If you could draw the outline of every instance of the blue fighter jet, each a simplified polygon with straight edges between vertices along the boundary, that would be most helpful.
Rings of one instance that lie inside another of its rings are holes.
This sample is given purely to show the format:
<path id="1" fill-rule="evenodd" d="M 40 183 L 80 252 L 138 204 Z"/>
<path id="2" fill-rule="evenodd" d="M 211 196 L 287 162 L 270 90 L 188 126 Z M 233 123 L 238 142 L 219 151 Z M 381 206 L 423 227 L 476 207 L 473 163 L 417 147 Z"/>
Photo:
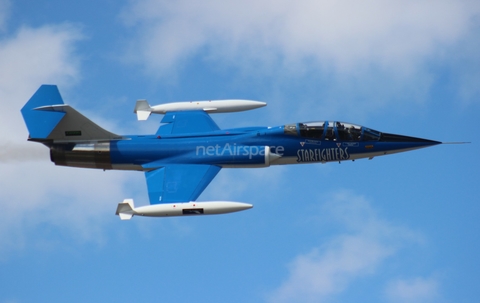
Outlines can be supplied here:
<path id="1" fill-rule="evenodd" d="M 116 213 L 124 221 L 135 215 L 158 217 L 192 215 L 223 214 L 252 208 L 251 204 L 226 201 L 195 202 L 198 197 L 222 168 L 266 167 L 273 165 L 351 161 L 403 152 L 441 144 L 437 141 L 381 132 L 359 125 L 335 121 L 295 123 L 272 127 L 251 127 L 221 130 L 208 113 L 237 111 L 255 108 L 266 105 L 262 101 L 232 100 L 170 103 L 151 107 L 146 100 L 137 101 L 135 110 L 140 120 L 145 120 L 152 113 L 163 114 L 162 124 L 154 135 L 123 136 L 112 133 L 100 127 L 68 105 L 64 104 L 56 85 L 42 85 L 21 110 L 24 119 L 29 132 L 29 141 L 42 143 L 49 148 L 51 160 L 56 165 L 85 168 L 135 170 L 145 172 L 150 205 L 135 207 L 132 199 L 126 199 L 118 204 Z"/>

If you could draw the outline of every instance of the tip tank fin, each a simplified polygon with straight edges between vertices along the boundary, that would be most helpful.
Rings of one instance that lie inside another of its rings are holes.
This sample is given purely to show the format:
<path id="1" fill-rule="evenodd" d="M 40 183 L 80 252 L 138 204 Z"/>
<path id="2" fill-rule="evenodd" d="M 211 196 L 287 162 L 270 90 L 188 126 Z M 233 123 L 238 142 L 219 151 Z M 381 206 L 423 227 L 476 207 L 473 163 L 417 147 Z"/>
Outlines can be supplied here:
<path id="1" fill-rule="evenodd" d="M 137 115 L 137 119 L 140 121 L 142 121 L 147 120 L 150 115 L 152 111 L 152 109 L 149 104 L 147 100 L 137 100 L 136 105 L 134 111 Z"/>
<path id="2" fill-rule="evenodd" d="M 133 215 L 134 205 L 133 199 L 124 199 L 124 201 L 123 202 L 118 204 L 116 212 L 116 216 L 117 214 L 119 216 L 121 220 L 129 220 L 131 219 Z"/>

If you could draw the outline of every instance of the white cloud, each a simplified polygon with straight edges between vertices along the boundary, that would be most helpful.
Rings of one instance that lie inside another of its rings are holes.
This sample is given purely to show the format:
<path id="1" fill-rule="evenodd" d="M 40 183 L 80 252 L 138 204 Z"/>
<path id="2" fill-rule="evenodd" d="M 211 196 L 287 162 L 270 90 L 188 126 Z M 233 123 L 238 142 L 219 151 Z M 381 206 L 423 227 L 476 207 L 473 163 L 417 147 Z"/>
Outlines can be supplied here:
<path id="1" fill-rule="evenodd" d="M 465 38 L 462 44 L 462 51 L 454 52 L 454 54 L 448 56 L 448 61 L 450 62 L 449 69 L 450 67 L 449 74 L 451 78 L 455 79 L 453 82 L 456 87 L 458 87 L 458 98 L 462 103 L 467 105 L 470 103 L 479 102 L 480 100 L 480 75 L 480 57 L 477 52 L 480 48 L 480 31 L 478 30 L 480 26 L 478 26 L 475 35 Z"/>
<path id="2" fill-rule="evenodd" d="M 0 32 L 4 31 L 6 29 L 6 25 L 8 17 L 10 10 L 11 3 L 10 0 L 0 0 Z"/>
<path id="3" fill-rule="evenodd" d="M 289 275 L 285 282 L 268 297 L 271 302 L 325 302 L 344 291 L 355 279 L 374 274 L 386 259 L 398 253 L 399 249 L 409 243 L 421 241 L 421 237 L 408 229 L 397 226 L 380 218 L 372 208 L 369 202 L 363 198 L 349 193 L 341 193 L 332 197 L 323 207 L 321 220 L 327 220 L 332 219 L 346 228 L 346 232 L 336 235 L 332 240 L 313 249 L 309 252 L 296 257 L 289 265 Z"/>
<path id="4" fill-rule="evenodd" d="M 451 73 L 449 84 L 453 86 L 453 92 L 467 104 L 477 102 L 479 91 L 475 81 L 478 77 L 478 57 L 470 46 L 480 43 L 478 32 L 480 16 L 480 2 L 468 0 L 407 0 L 371 0 L 359 2 L 352 0 L 302 0 L 298 1 L 286 0 L 275 1 L 263 0 L 230 1 L 212 0 L 201 1 L 181 0 L 173 2 L 162 0 L 136 0 L 125 9 L 122 18 L 133 33 L 127 59 L 143 66 L 148 75 L 172 81 L 187 67 L 203 68 L 210 66 L 235 80 L 247 78 L 251 86 L 257 85 L 266 99 L 288 102 L 295 98 L 303 102 L 293 113 L 303 117 L 315 111 L 321 111 L 325 116 L 360 117 L 373 114 L 390 106 L 400 105 L 398 112 L 416 110 L 431 99 L 432 86 L 442 79 L 441 72 Z"/>
<path id="5" fill-rule="evenodd" d="M 87 240 L 102 241 L 98 231 L 106 215 L 114 216 L 115 202 L 124 199 L 122 186 L 126 174 L 111 174 L 100 171 L 55 167 L 49 160 L 48 149 L 40 144 L 27 142 L 28 133 L 19 111 L 42 83 L 58 84 L 67 87 L 80 79 L 79 57 L 75 54 L 75 44 L 82 36 L 78 28 L 71 25 L 47 25 L 39 28 L 22 27 L 16 34 L 0 40 L 0 99 L 2 103 L 0 114 L 0 163 L 1 167 L 0 182 L 1 188 L 0 203 L 4 216 L 0 223 L 0 251 L 2 255 L 26 245 L 40 245 L 42 241 L 49 241 L 49 235 L 32 236 L 37 229 L 53 228 L 71 238 L 81 241 Z"/>
<path id="6" fill-rule="evenodd" d="M 79 59 L 74 52 L 74 43 L 82 38 L 80 30 L 72 25 L 64 24 L 66 25 L 48 26 L 44 26 L 40 28 L 32 28 L 24 27 L 18 30 L 17 34 L 13 37 L 0 40 L 0 65 L 2 68 L 0 71 L 0 81 L 2 88 L 2 94 L 14 95 L 16 93 L 25 100 L 30 97 L 40 84 L 51 83 L 65 85 L 79 79 Z M 11 101 L 6 104 L 15 104 Z"/>
<path id="7" fill-rule="evenodd" d="M 25 27 L 20 29 L 14 37 L 0 40 L 0 97 L 2 101 L 1 124 L 10 131 L 1 133 L 2 141 L 9 145 L 24 144 L 28 134 L 19 110 L 41 84 L 50 83 L 68 86 L 73 82 L 77 81 L 79 77 L 78 57 L 74 53 L 73 44 L 81 38 L 80 31 L 75 27 L 67 25 L 59 26 L 46 26 L 34 29 Z M 9 156 L 4 154 L 3 157 Z"/>
<path id="8" fill-rule="evenodd" d="M 120 202 L 124 197 L 123 187 L 125 175 L 121 174 L 90 170 L 56 167 L 46 159 L 41 162 L 27 162 L 2 164 L 2 175 L 0 179 L 2 186 L 2 193 L 0 201 L 5 217 L 0 223 L 0 239 L 3 244 L 0 250 L 0 255 L 25 246 L 27 242 L 31 245 L 40 245 L 39 243 L 51 241 L 48 232 L 44 235 L 36 235 L 34 230 L 43 229 L 55 229 L 57 233 L 79 242 L 87 241 L 102 242 L 101 222 L 114 216 L 115 202 Z M 48 156 L 48 149 L 44 148 L 44 153 Z M 34 233 L 34 238 L 30 237 Z"/>
<path id="9" fill-rule="evenodd" d="M 320 1 L 308 0 L 294 1 L 288 0 L 274 1 L 263 0 L 231 1 L 209 0 L 200 2 L 190 0 L 172 1 L 154 0 L 140 0 L 127 9 L 123 16 L 127 23 L 138 27 L 139 40 L 135 41 L 135 55 L 140 54 L 145 66 L 151 69 L 169 69 L 204 51 L 216 61 L 225 60 L 258 69 L 258 62 L 269 65 L 273 63 L 298 71 L 314 62 L 315 67 L 342 73 L 361 75 L 365 69 L 375 68 L 410 74 L 417 70 L 417 65 L 437 54 L 439 49 L 455 43 L 469 32 L 471 24 L 480 12 L 480 5 L 474 1 L 458 1 L 452 0 L 392 1 L 370 0 L 361 2 L 350 0 L 333 1 L 325 0 Z"/>
<path id="10" fill-rule="evenodd" d="M 388 302 L 397 303 L 411 303 L 420 302 L 424 303 L 431 302 L 438 302 L 439 294 L 439 282 L 434 278 L 426 278 L 418 277 L 413 279 L 405 280 L 401 279 L 389 283 L 386 289 L 386 294 Z"/>

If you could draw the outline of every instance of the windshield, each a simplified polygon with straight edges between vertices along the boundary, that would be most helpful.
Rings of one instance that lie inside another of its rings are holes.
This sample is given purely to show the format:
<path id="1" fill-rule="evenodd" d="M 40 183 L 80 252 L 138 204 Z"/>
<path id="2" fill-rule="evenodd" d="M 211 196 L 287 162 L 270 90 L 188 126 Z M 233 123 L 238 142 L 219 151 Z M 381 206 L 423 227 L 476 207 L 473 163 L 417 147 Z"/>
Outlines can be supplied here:
<path id="1" fill-rule="evenodd" d="M 339 139 L 339 140 L 348 141 L 357 141 L 361 140 L 362 131 L 362 127 L 360 126 L 348 123 L 336 122 L 336 126 Z"/>
<path id="2" fill-rule="evenodd" d="M 336 121 L 318 121 L 316 122 L 309 122 L 294 124 L 289 124 L 284 126 L 284 133 L 286 134 L 300 136 L 306 138 L 310 138 L 337 141 L 379 141 L 381 133 L 377 131 L 358 125 Z"/>
<path id="3" fill-rule="evenodd" d="M 362 140 L 365 141 L 378 141 L 380 138 L 381 133 L 377 131 L 368 128 L 364 128 L 363 131 L 363 136 Z"/>
<path id="4" fill-rule="evenodd" d="M 300 136 L 310 138 L 318 138 L 318 139 L 322 138 L 323 134 L 324 134 L 325 124 L 324 122 L 313 122 L 311 123 L 299 123 Z"/>

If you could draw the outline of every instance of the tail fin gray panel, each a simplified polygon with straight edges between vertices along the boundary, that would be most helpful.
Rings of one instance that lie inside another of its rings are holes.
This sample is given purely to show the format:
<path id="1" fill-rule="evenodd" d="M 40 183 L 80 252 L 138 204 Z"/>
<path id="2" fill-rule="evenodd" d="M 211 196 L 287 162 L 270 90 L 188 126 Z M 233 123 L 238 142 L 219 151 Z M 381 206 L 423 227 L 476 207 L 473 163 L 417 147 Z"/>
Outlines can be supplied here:
<path id="1" fill-rule="evenodd" d="M 68 105 L 64 104 L 56 85 L 42 85 L 22 109 L 21 111 L 30 134 L 30 139 L 38 141 L 70 142 L 85 141 L 97 141 L 104 140 L 121 139 L 121 137 L 102 128 L 90 120 Z"/>
<path id="2" fill-rule="evenodd" d="M 96 124 L 68 105 L 59 105 L 57 106 L 44 106 L 35 110 L 50 112 L 60 112 L 65 113 L 64 117 L 57 125 L 48 136 L 47 138 L 56 141 L 81 141 L 122 139 L 117 135 L 107 131 Z"/>

